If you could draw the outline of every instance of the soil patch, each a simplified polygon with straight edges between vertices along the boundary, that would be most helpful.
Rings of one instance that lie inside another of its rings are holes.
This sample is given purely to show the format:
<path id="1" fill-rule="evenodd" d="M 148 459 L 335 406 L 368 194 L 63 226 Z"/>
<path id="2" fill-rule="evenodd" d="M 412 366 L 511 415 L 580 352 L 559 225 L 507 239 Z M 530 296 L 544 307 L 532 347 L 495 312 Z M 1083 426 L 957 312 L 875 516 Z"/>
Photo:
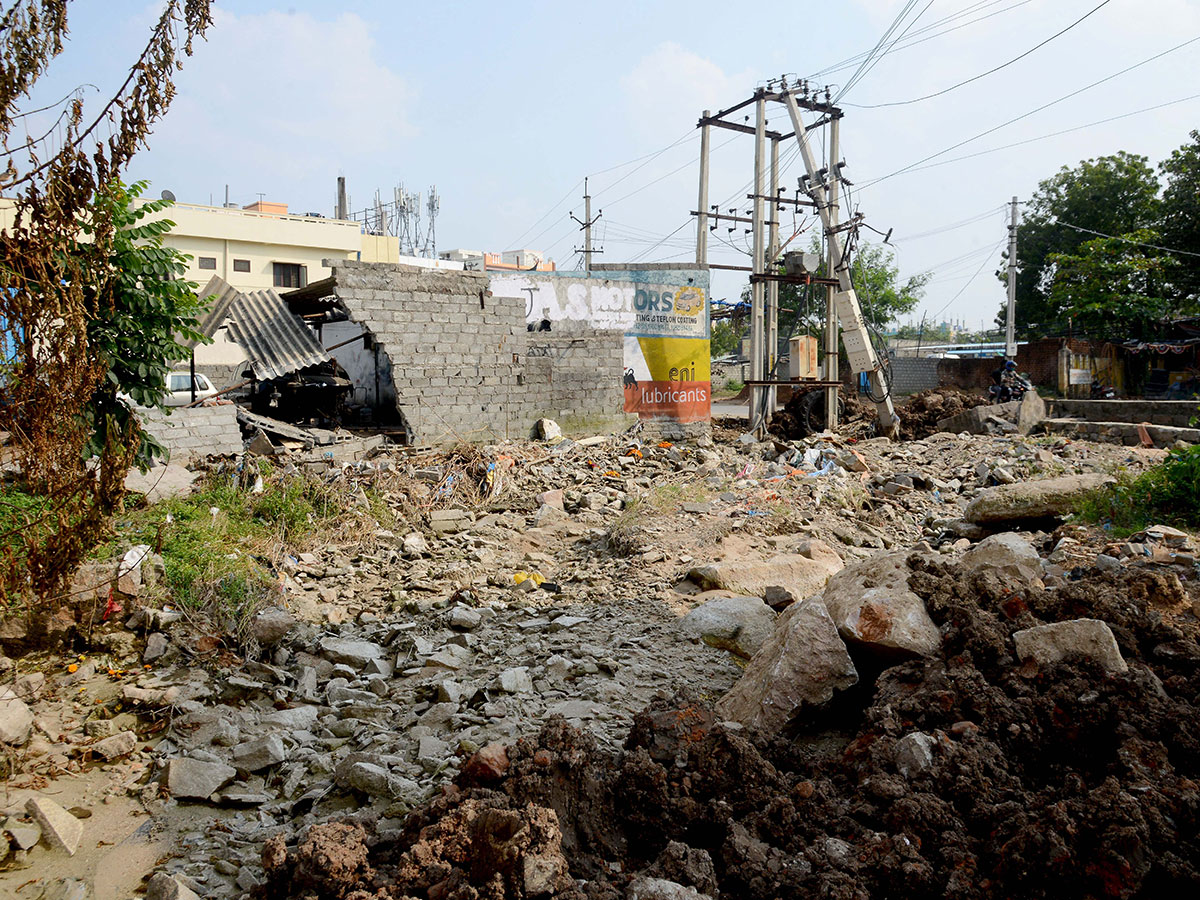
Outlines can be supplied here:
<path id="1" fill-rule="evenodd" d="M 467 766 L 455 785 L 392 832 L 360 819 L 367 857 L 321 871 L 304 843 L 324 840 L 310 831 L 298 849 L 272 848 L 262 898 L 621 898 L 635 878 L 665 878 L 714 897 L 763 898 L 792 897 L 869 898 L 902 893 L 917 898 L 1185 896 L 1200 888 L 1200 645 L 1186 595 L 1175 576 L 1144 570 L 1080 580 L 1056 590 L 1015 589 L 992 574 L 969 576 L 951 564 L 917 562 L 910 582 L 945 635 L 940 654 L 884 669 L 871 692 L 835 699 L 836 715 L 795 720 L 788 735 L 755 735 L 714 721 L 707 697 L 687 693 L 656 702 L 636 717 L 622 752 L 601 751 L 590 737 L 557 720 L 508 749 L 504 764 Z M 1016 629 L 1083 616 L 1103 619 L 1111 625 L 1130 670 L 1112 675 L 1081 658 L 1039 671 L 1014 659 L 1011 636 Z"/>
<path id="2" fill-rule="evenodd" d="M 990 402 L 987 397 L 951 388 L 939 388 L 920 392 L 911 396 L 897 411 L 901 421 L 900 436 L 902 440 L 914 440 L 924 438 L 936 432 L 938 421 Z"/>

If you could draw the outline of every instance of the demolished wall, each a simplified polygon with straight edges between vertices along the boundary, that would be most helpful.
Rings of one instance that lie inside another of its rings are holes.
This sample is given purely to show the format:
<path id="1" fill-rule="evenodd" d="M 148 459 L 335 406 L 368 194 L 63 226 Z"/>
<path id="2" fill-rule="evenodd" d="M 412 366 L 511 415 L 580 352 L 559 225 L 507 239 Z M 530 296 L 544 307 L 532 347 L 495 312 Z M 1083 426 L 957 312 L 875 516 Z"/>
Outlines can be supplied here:
<path id="1" fill-rule="evenodd" d="M 183 463 L 194 457 L 240 453 L 243 448 L 241 430 L 237 419 L 238 407 L 230 402 L 217 405 L 173 408 L 169 413 L 153 410 L 139 410 L 143 427 L 169 450 L 171 461 Z"/>
<path id="2" fill-rule="evenodd" d="M 620 372 L 623 338 L 621 331 L 576 328 L 567 332 L 531 333 L 526 329 L 524 300 L 492 296 L 486 274 L 437 270 L 399 265 L 332 260 L 336 295 L 352 320 L 368 330 L 390 362 L 397 408 L 404 420 L 412 443 L 431 445 L 525 437 L 539 417 L 557 418 L 566 431 L 614 429 L 625 426 Z"/>

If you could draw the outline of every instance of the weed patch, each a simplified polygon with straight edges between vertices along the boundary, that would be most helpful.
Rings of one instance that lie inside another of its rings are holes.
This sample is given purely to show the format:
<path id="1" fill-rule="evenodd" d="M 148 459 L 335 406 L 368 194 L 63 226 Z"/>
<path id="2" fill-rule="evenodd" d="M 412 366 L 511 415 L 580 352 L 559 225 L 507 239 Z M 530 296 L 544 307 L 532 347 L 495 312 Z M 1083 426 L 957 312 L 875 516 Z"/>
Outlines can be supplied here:
<path id="1" fill-rule="evenodd" d="M 1164 461 L 1135 477 L 1128 474 L 1119 475 L 1116 484 L 1094 494 L 1082 504 L 1079 516 L 1082 520 L 1108 525 L 1114 536 L 1121 537 L 1141 530 L 1154 523 L 1196 527 L 1200 525 L 1200 445 L 1171 452 Z"/>

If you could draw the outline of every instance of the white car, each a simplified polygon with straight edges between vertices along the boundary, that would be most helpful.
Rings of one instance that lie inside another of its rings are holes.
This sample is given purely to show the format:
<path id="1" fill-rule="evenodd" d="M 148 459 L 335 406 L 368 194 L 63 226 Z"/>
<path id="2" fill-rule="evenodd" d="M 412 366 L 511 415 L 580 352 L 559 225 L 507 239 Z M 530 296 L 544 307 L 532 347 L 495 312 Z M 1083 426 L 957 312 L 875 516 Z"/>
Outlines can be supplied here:
<path id="1" fill-rule="evenodd" d="M 167 386 L 168 392 L 162 404 L 169 407 L 178 407 L 187 405 L 193 402 L 191 381 L 192 377 L 189 372 L 170 372 L 167 377 Z M 199 401 L 218 393 L 207 376 L 197 373 L 195 377 L 195 400 Z"/>

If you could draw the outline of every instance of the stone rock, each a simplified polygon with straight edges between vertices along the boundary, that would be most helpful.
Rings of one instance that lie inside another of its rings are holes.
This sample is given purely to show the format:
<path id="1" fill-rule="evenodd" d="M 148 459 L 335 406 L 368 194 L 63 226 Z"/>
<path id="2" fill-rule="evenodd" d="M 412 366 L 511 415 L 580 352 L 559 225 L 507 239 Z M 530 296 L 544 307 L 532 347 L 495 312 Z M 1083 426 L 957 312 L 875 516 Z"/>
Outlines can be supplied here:
<path id="1" fill-rule="evenodd" d="M 320 646 L 322 655 L 336 663 L 344 663 L 361 670 L 370 660 L 382 658 L 385 654 L 384 648 L 377 644 L 368 641 L 329 637 L 321 639 Z"/>
<path id="2" fill-rule="evenodd" d="M 63 878 L 47 888 L 42 896 L 42 900 L 91 900 L 93 895 L 90 885 L 87 881 L 75 878 Z"/>
<path id="3" fill-rule="evenodd" d="M 436 533 L 443 534 L 465 530 L 471 523 L 471 516 L 469 512 L 459 509 L 441 509 L 429 511 L 430 528 Z"/>
<path id="4" fill-rule="evenodd" d="M 757 597 L 722 597 L 707 602 L 690 611 L 680 622 L 681 630 L 702 640 L 709 645 L 731 652 L 748 659 L 754 656 L 767 640 L 773 631 L 776 614 L 765 602 Z"/>
<path id="5" fill-rule="evenodd" d="M 499 743 L 492 743 L 483 747 L 469 758 L 463 768 L 463 776 L 468 779 L 477 783 L 487 783 L 497 781 L 504 776 L 510 765 L 506 745 Z"/>
<path id="6" fill-rule="evenodd" d="M 158 872 L 152 876 L 147 884 L 145 895 L 145 900 L 200 900 L 199 896 L 175 877 L 163 872 Z"/>
<path id="7" fill-rule="evenodd" d="M 82 822 L 54 801 L 43 797 L 31 797 L 26 804 L 26 810 L 38 823 L 42 830 L 42 837 L 53 847 L 74 856 L 84 831 Z"/>
<path id="8" fill-rule="evenodd" d="M 625 895 L 627 900 L 711 900 L 711 895 L 699 893 L 695 888 L 663 879 L 645 876 L 638 876 L 630 884 Z"/>
<path id="9" fill-rule="evenodd" d="M 258 739 L 237 745 L 233 749 L 233 761 L 236 768 L 242 771 L 250 772 L 259 770 L 283 761 L 287 758 L 287 751 L 281 738 L 277 735 L 269 735 Z"/>
<path id="10" fill-rule="evenodd" d="M 542 418 L 537 421 L 535 427 L 535 431 L 538 438 L 549 443 L 556 443 L 562 440 L 563 436 L 561 428 L 554 420 L 547 418 Z"/>
<path id="11" fill-rule="evenodd" d="M 463 606 L 456 606 L 450 612 L 448 619 L 449 626 L 457 630 L 466 631 L 472 631 L 482 623 L 482 615 L 476 610 Z"/>
<path id="12" fill-rule="evenodd" d="M 904 778 L 909 778 L 930 768 L 933 763 L 933 749 L 936 744 L 935 739 L 929 735 L 919 732 L 907 734 L 897 742 L 894 749 L 896 769 Z"/>
<path id="13" fill-rule="evenodd" d="M 963 517 L 969 522 L 982 525 L 993 525 L 1054 516 L 1065 516 L 1076 511 L 1082 499 L 1111 481 L 1111 475 L 1090 473 L 1065 476 L 994 487 L 983 490 L 968 504 Z"/>
<path id="14" fill-rule="evenodd" d="M 250 626 L 250 634 L 252 638 L 262 645 L 272 646 L 284 639 L 297 625 L 296 619 L 285 609 L 272 606 L 261 610 L 253 619 Z"/>
<path id="15" fill-rule="evenodd" d="M 791 717 L 806 705 L 819 705 L 831 700 L 835 692 L 853 686 L 858 680 L 857 671 L 823 602 L 818 598 L 809 598 L 791 605 L 779 616 L 772 636 L 750 662 L 738 682 L 717 704 L 717 712 L 726 719 L 770 732 L 778 732 Z"/>
<path id="16" fill-rule="evenodd" d="M 537 496 L 537 501 L 540 506 L 546 506 L 561 511 L 564 509 L 564 493 L 562 489 L 550 490 L 542 493 Z"/>
<path id="17" fill-rule="evenodd" d="M 561 878 L 567 869 L 567 863 L 560 851 L 549 850 L 540 854 L 524 856 L 522 860 L 524 895 L 528 897 L 546 896 L 553 893 Z"/>
<path id="18" fill-rule="evenodd" d="M 32 672 L 21 676 L 13 683 L 12 689 L 16 696 L 27 703 L 37 700 L 41 696 L 46 680 L 43 672 Z"/>
<path id="19" fill-rule="evenodd" d="M 264 724 L 277 727 L 290 732 L 311 730 L 319 716 L 319 709 L 314 706 L 298 706 L 291 708 L 276 710 L 264 715 L 261 720 Z"/>
<path id="20" fill-rule="evenodd" d="M 34 715 L 27 705 L 8 687 L 2 687 L 0 691 L 0 742 L 15 745 L 22 745 L 28 740 L 34 719 Z"/>
<path id="21" fill-rule="evenodd" d="M 405 555 L 409 557 L 419 557 L 428 552 L 428 545 L 423 535 L 417 532 L 412 532 L 404 537 L 402 541 L 402 549 Z"/>
<path id="22" fill-rule="evenodd" d="M 420 786 L 412 780 L 395 774 L 382 766 L 367 762 L 356 762 L 348 768 L 345 774 L 345 781 L 347 786 L 373 797 L 377 796 L 392 799 L 404 799 L 408 802 L 416 802 L 421 792 Z"/>
<path id="23" fill-rule="evenodd" d="M 841 558 L 826 544 L 816 540 L 808 542 L 808 554 L 780 554 L 763 561 L 750 559 L 728 560 L 692 569 L 688 577 L 707 589 L 718 589 L 737 594 L 762 598 L 772 586 L 782 588 L 798 598 L 810 597 L 821 591 L 829 577 L 843 568 Z"/>
<path id="24" fill-rule="evenodd" d="M 878 555 L 852 564 L 830 578 L 821 597 L 842 638 L 884 659 L 931 655 L 940 645 L 940 633 L 928 615 L 923 600 L 908 588 L 909 569 L 906 563 L 909 551 Z"/>
<path id="25" fill-rule="evenodd" d="M 522 666 L 506 669 L 501 672 L 499 678 L 500 690 L 512 694 L 529 692 L 533 690 L 533 683 L 527 667 Z"/>
<path id="26" fill-rule="evenodd" d="M 1019 405 L 1017 416 L 1017 429 L 1019 434 L 1028 435 L 1047 418 L 1046 402 L 1035 390 L 1029 390 L 1023 395 Z"/>
<path id="27" fill-rule="evenodd" d="M 169 647 L 169 641 L 167 637 L 160 632 L 155 632 L 148 636 L 145 649 L 143 653 L 143 662 L 152 662 L 163 656 L 167 651 Z"/>
<path id="28" fill-rule="evenodd" d="M 1122 673 L 1128 669 L 1110 627 L 1106 622 L 1096 619 L 1083 618 L 1037 626 L 1013 633 L 1017 656 L 1023 661 L 1032 661 L 1041 666 L 1054 664 L 1072 656 L 1081 656 L 1091 659 L 1110 672 Z"/>
<path id="29" fill-rule="evenodd" d="M 135 750 L 138 742 L 137 735 L 132 731 L 124 731 L 99 741 L 92 746 L 92 750 L 107 760 L 111 760 L 129 754 Z"/>
<path id="30" fill-rule="evenodd" d="M 987 537 L 964 554 L 961 563 L 965 570 L 972 573 L 987 571 L 1018 580 L 1028 585 L 1041 578 L 1042 570 L 1040 556 L 1027 539 L 1016 533 L 1008 532 Z"/>
<path id="31" fill-rule="evenodd" d="M 235 777 L 236 769 L 218 762 L 210 762 L 192 758 L 181 757 L 170 759 L 167 769 L 167 787 L 173 797 L 185 799 L 207 799 Z"/>
<path id="32" fill-rule="evenodd" d="M 41 826 L 37 822 L 25 823 L 11 817 L 4 822 L 3 830 L 11 839 L 16 848 L 22 850 L 30 850 L 40 842 L 42 834 Z M 0 843 L 7 843 L 7 841 L 0 841 Z"/>
<path id="33" fill-rule="evenodd" d="M 1018 419 L 1020 401 L 1010 401 L 1001 404 L 985 405 L 972 408 L 945 419 L 940 420 L 936 423 L 939 431 L 956 433 L 985 434 L 989 432 L 989 420 L 997 420 L 1011 424 Z"/>

